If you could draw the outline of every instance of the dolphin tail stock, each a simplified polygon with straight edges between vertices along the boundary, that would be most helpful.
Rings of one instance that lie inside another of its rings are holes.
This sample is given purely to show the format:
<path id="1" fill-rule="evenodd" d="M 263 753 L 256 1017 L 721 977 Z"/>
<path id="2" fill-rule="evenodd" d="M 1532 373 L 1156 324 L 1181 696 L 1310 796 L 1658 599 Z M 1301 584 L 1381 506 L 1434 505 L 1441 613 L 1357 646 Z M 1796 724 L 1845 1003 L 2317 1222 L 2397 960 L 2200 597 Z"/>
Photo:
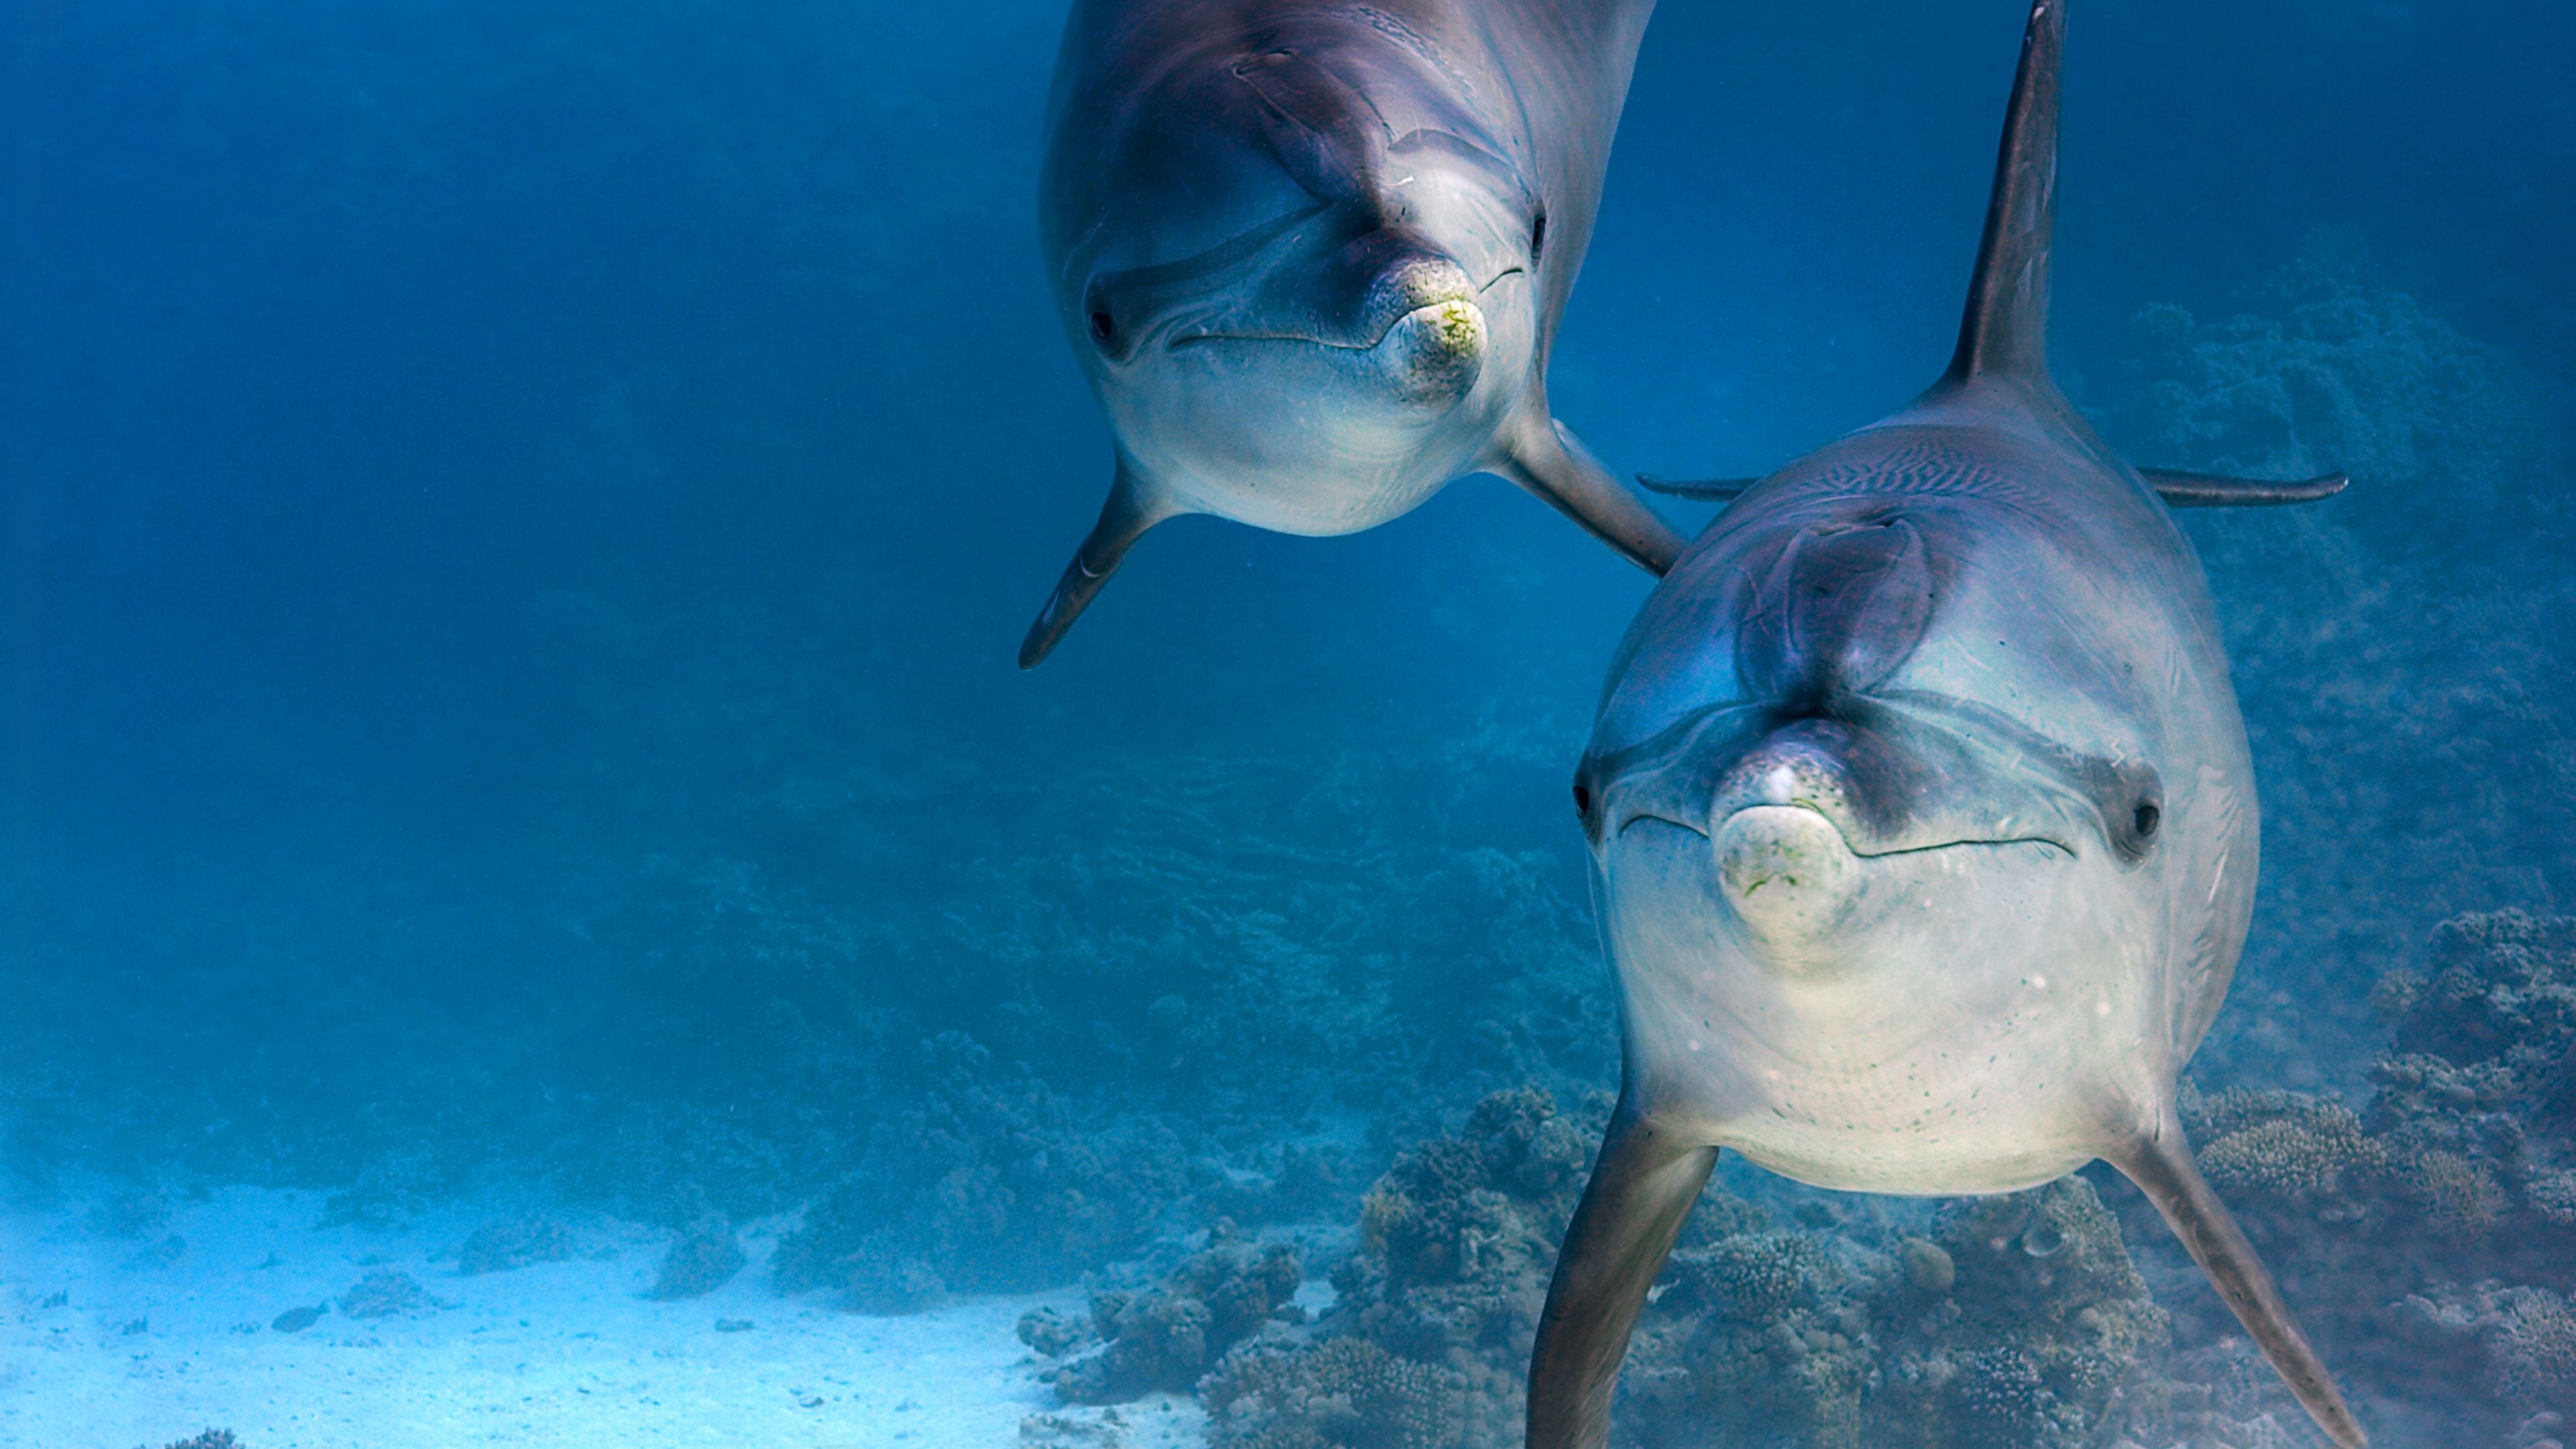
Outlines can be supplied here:
<path id="1" fill-rule="evenodd" d="M 2137 471 L 2170 508 L 2277 506 L 2317 501 L 2340 494 L 2350 483 L 2349 475 L 2338 471 L 2300 480 L 2265 480 L 2178 470 L 2141 468 Z"/>
<path id="2" fill-rule="evenodd" d="M 2308 1342 L 2270 1275 L 2226 1208 L 2203 1179 L 2177 1117 L 2168 1107 L 2157 1121 L 2107 1158 L 2153 1202 L 2188 1252 L 2321 1430 L 2342 1449 L 2363 1449 L 2368 1438 L 2347 1407 L 2331 1375 Z"/>
<path id="3" fill-rule="evenodd" d="M 1557 508 L 1634 563 L 1659 577 L 1668 572 L 1686 542 L 1635 493 L 1619 482 L 1570 431 L 1551 417 L 1542 399 L 1519 413 L 1504 435 L 1501 455 L 1486 466 Z"/>
<path id="4" fill-rule="evenodd" d="M 1661 495 L 1698 501 L 1729 502 L 1753 487 L 1761 479 L 1754 477 L 1695 479 L 1674 479 L 1641 472 L 1635 476 L 1639 485 L 1647 491 Z"/>
<path id="5" fill-rule="evenodd" d="M 1526 1449 L 1602 1449 L 1608 1439 L 1613 1392 L 1636 1319 L 1720 1153 L 1716 1147 L 1684 1140 L 1642 1113 L 1623 1095 L 1561 1249 L 1536 1337 L 1527 1392 Z"/>
<path id="6" fill-rule="evenodd" d="M 1150 501 L 1123 455 L 1119 460 L 1112 487 L 1094 527 L 1076 551 L 1047 602 L 1025 636 L 1018 654 L 1018 666 L 1030 670 L 1047 658 L 1117 568 L 1128 550 L 1145 532 L 1177 511 Z"/>

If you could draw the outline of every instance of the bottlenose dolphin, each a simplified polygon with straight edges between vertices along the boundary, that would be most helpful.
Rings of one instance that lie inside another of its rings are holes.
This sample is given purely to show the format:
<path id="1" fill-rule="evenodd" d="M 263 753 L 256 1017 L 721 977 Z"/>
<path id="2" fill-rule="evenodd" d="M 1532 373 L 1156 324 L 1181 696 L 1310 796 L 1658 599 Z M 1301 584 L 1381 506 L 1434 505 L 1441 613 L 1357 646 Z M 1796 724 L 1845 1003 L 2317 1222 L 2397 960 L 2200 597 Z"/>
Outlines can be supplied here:
<path id="1" fill-rule="evenodd" d="M 1486 470 L 1522 484 L 1651 572 L 1669 567 L 1683 540 L 1551 418 L 1545 363 L 1592 229 L 1611 143 L 1652 0 L 1076 0 L 1055 70 L 1041 188 L 1041 239 L 1061 320 L 1116 436 L 1116 471 L 1106 505 L 1021 645 L 1022 668 L 1042 661 L 1144 531 L 1176 514 L 1208 513 L 1288 534 L 1329 535 L 1360 531 L 1410 511 L 1456 476 Z"/>
<path id="2" fill-rule="evenodd" d="M 1617 653 L 1573 794 L 1592 853 L 1595 901 L 1623 1002 L 1624 1091 L 1559 1260 L 1536 1342 L 1527 1404 L 1530 1449 L 1604 1445 L 1613 1388 L 1634 1320 L 1721 1148 L 1809 1185 L 1899 1195 L 1994 1193 L 2040 1185 L 2100 1157 L 2144 1190 L 2321 1428 L 2347 1447 L 2365 1439 L 2252 1249 L 2198 1172 L 2174 1108 L 2177 1075 L 2217 1012 L 2250 922 L 2259 835 L 2249 752 L 2202 569 L 2152 484 L 2110 452 L 2052 384 L 2045 358 L 2063 3 L 2033 5 L 1962 332 L 1948 372 L 1911 406 L 1753 483 L 1689 549 L 1643 607 Z M 2203 477 L 2176 482 L 2186 501 L 2275 501 L 2286 485 Z"/>

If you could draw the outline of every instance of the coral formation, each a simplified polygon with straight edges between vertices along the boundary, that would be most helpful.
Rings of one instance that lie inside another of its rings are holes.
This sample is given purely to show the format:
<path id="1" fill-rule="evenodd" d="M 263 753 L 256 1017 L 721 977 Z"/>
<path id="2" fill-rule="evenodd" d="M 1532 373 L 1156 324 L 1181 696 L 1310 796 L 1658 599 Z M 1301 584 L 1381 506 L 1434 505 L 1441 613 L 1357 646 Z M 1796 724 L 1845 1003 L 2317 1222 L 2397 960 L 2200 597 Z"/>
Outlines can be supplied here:
<path id="1" fill-rule="evenodd" d="M 748 1262 L 730 1223 L 719 1216 L 705 1221 L 671 1245 L 658 1271 L 656 1281 L 646 1296 L 659 1300 L 678 1300 L 705 1296 L 730 1281 Z"/>
<path id="2" fill-rule="evenodd" d="M 1185 1259 L 1155 1288 L 1138 1293 L 1102 1289 L 1090 1294 L 1088 1319 L 1076 1325 L 1047 1310 L 1026 1315 L 1018 1328 L 1022 1340 L 1041 1353 L 1059 1358 L 1096 1342 L 1100 1347 L 1063 1363 L 1048 1376 L 1066 1400 L 1079 1403 L 1117 1403 L 1155 1390 L 1188 1391 L 1236 1344 L 1273 1321 L 1302 1322 L 1303 1314 L 1290 1303 L 1303 1277 L 1294 1248 L 1286 1243 L 1257 1244 L 1222 1220 L 1209 1233 L 1206 1247 Z"/>
<path id="3" fill-rule="evenodd" d="M 2565 1112 L 2563 1067 L 2576 1041 L 2576 921 L 2507 911 L 2457 917 L 2433 931 L 2426 971 L 2392 971 L 2372 995 L 2392 1034 L 2388 1050 L 2369 1071 L 2376 1090 L 2364 1112 L 2304 1093 L 2235 1091 L 2184 1098 L 2186 1124 L 2203 1143 L 2202 1160 L 2330 1354 L 2414 1395 L 2436 1400 L 2463 1382 L 2485 1385 L 2495 1433 L 2507 1417 L 2565 1408 L 2569 1292 L 2576 1287 L 2576 1125 Z"/>
<path id="4" fill-rule="evenodd" d="M 1400 1357 L 1363 1338 L 1338 1337 L 1310 1343 L 1273 1338 L 1258 1339 L 1232 1355 L 1200 1384 L 1199 1395 L 1210 1416 L 1212 1449 L 1459 1449 L 1465 1445 L 1504 1442 L 1467 1437 L 1465 1381 L 1461 1372 Z"/>
<path id="5" fill-rule="evenodd" d="M 2460 522 L 2493 513 L 2513 486 L 2546 474 L 2551 464 L 2540 386 L 2502 350 L 2468 339 L 2411 294 L 2392 286 L 2359 237 L 2327 230 L 2256 290 L 2264 312 L 2205 322 L 2171 304 L 2145 308 L 2139 323 L 2160 350 L 2157 377 L 2141 409 L 2157 455 L 2260 476 L 2303 477 L 2339 468 L 2418 496 L 2381 499 L 2371 517 L 2398 527 L 2440 516 L 2443 537 L 2471 538 Z"/>
<path id="6" fill-rule="evenodd" d="M 1686 1445 L 1717 1423 L 1757 1441 L 1779 1436 L 1822 1449 L 1919 1445 L 2009 1449 L 2092 1444 L 2113 1421 L 2113 1392 L 2166 1345 L 2167 1320 L 2129 1259 L 2118 1224 L 2080 1176 L 2021 1194 L 1961 1202 L 1944 1211 L 1929 1236 L 1775 1229 L 1740 1205 L 1702 1214 L 1691 1230 L 1702 1242 L 1678 1252 L 1635 1355 L 1628 1409 L 1642 1443 Z"/>
<path id="7" fill-rule="evenodd" d="M 1828 1449 L 2017 1449 L 2089 1446 L 2116 1423 L 2114 1393 L 2165 1345 L 2167 1325 L 2088 1182 L 2075 1178 L 2011 1197 L 1963 1202 L 1942 1214 L 1928 1236 L 1888 1228 L 1778 1228 L 1767 1211 L 1719 1187 L 1705 1196 L 1640 1325 L 1623 1378 L 1621 1432 L 1638 1446 L 1696 1445 L 1715 1435 Z M 1358 1249 L 1331 1271 L 1338 1298 L 1312 1325 L 1263 1324 L 1199 1381 L 1220 1449 L 1485 1449 L 1518 1441 L 1524 1373 L 1558 1238 L 1570 1216 L 1606 1099 L 1569 1119 L 1543 1090 L 1525 1089 L 1488 1095 L 1458 1130 L 1405 1151 L 1363 1199 Z M 1033 1342 L 1072 1343 L 1061 1320 L 1035 1317 L 1022 1331 Z"/>
<path id="8" fill-rule="evenodd" d="M 2258 1198 L 2331 1215 L 2348 1190 L 2388 1167 L 2388 1149 L 2364 1131 L 2360 1118 L 2341 1102 L 2277 1090 L 2238 1089 L 2207 1100 L 2193 1099 L 2190 1112 L 2208 1139 L 2198 1155 L 2204 1174 L 2224 1196 Z"/>
<path id="9" fill-rule="evenodd" d="M 343 1316 L 360 1321 L 430 1311 L 445 1306 L 426 1292 L 416 1279 L 398 1270 L 380 1269 L 365 1274 L 338 1299 L 338 1307 Z"/>
<path id="10" fill-rule="evenodd" d="M 535 1264 L 562 1261 L 573 1255 L 573 1241 L 569 1228 L 551 1219 L 533 1217 L 495 1220 L 478 1226 L 459 1248 L 459 1272 L 462 1277 L 507 1271 Z"/>
<path id="11" fill-rule="evenodd" d="M 810 1211 L 802 1228 L 782 1239 L 772 1265 L 776 1285 L 786 1292 L 836 1286 L 855 1305 L 886 1311 L 927 1304 L 942 1290 L 1028 1289 L 1061 1279 L 1085 1265 L 1108 1261 L 1139 1246 L 1162 1208 L 1182 1194 L 1181 1153 L 1168 1131 L 1145 1125 L 1104 1131 L 1081 1123 L 1073 1105 L 1026 1070 L 996 1071 L 990 1050 L 960 1032 L 923 1041 L 916 1059 L 928 1090 L 878 1124 L 843 1182 Z"/>

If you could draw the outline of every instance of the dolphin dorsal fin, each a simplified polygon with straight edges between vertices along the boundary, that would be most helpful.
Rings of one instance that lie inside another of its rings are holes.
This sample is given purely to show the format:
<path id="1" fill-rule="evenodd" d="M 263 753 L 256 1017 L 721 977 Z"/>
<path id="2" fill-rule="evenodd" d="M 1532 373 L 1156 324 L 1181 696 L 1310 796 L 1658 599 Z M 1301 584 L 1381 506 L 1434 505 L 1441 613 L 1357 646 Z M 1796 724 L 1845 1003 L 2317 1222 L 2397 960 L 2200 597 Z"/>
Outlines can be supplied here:
<path id="1" fill-rule="evenodd" d="M 2066 0 L 2034 0 L 2006 119 L 1990 204 L 1956 350 L 1947 378 L 1956 383 L 1994 375 L 2041 381 L 2047 377 L 2046 338 L 2058 147 L 2060 78 Z"/>

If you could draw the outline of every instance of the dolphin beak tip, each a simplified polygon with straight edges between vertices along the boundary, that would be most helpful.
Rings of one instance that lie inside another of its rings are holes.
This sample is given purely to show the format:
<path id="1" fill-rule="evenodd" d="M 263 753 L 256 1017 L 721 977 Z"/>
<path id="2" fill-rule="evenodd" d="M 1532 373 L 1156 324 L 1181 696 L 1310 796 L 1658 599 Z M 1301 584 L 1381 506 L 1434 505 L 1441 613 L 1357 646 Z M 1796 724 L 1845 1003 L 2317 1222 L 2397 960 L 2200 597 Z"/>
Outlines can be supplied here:
<path id="1" fill-rule="evenodd" d="M 1757 940 L 1778 945 L 1800 945 L 1817 939 L 1838 923 L 1860 884 L 1859 861 L 1835 825 L 1818 812 L 1799 806 L 1762 804 L 1741 809 L 1716 824 L 1710 841 L 1717 856 L 1719 884 L 1729 906 Z"/>
<path id="2" fill-rule="evenodd" d="M 1408 400 L 1426 404 L 1453 402 L 1465 395 L 1477 382 L 1491 339 L 1484 312 L 1471 300 L 1449 299 L 1414 309 L 1396 321 L 1377 350 L 1388 377 Z"/>

